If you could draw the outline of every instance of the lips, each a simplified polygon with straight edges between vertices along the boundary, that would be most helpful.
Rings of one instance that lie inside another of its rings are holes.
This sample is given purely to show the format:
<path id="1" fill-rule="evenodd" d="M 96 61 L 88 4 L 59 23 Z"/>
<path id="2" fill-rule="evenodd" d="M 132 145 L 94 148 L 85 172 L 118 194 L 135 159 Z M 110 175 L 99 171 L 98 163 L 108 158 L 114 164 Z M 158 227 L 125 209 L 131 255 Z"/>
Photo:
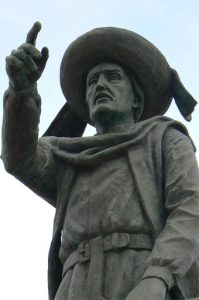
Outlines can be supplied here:
<path id="1" fill-rule="evenodd" d="M 99 93 L 97 93 L 94 100 L 95 103 L 99 101 L 104 99 L 108 99 L 112 101 L 112 97 L 109 95 L 103 92 Z"/>

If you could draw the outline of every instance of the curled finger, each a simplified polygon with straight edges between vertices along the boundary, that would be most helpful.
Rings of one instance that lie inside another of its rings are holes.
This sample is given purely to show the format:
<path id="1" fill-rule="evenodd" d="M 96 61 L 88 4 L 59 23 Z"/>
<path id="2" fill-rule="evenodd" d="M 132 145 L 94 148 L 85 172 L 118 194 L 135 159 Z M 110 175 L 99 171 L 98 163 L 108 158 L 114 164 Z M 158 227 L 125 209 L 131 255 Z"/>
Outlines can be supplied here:
<path id="1" fill-rule="evenodd" d="M 40 51 L 32 45 L 27 43 L 25 43 L 21 45 L 17 50 L 23 51 L 25 53 L 30 55 L 30 57 L 31 55 L 33 59 L 38 60 L 42 57 L 42 55 Z"/>
<path id="2" fill-rule="evenodd" d="M 15 56 L 16 57 L 23 62 L 27 69 L 29 69 L 33 71 L 34 72 L 37 68 L 36 64 L 30 55 L 24 51 L 22 50 L 24 49 L 16 49 L 18 50 L 14 50 L 11 52 L 12 56 Z"/>
<path id="3" fill-rule="evenodd" d="M 38 79 L 40 75 L 39 70 L 37 65 L 34 61 L 31 56 L 27 55 L 26 60 L 26 66 L 29 74 L 33 75 L 31 76 L 33 77 L 37 79 Z"/>
<path id="4" fill-rule="evenodd" d="M 8 56 L 5 58 L 6 62 L 6 70 L 9 71 L 17 71 L 21 69 L 24 65 L 24 63 L 16 57 L 11 55 L 9 56 Z"/>
<path id="5" fill-rule="evenodd" d="M 25 60 L 26 53 L 22 50 L 20 49 L 16 49 L 18 50 L 12 50 L 11 55 L 12 56 L 13 56 L 24 62 Z"/>

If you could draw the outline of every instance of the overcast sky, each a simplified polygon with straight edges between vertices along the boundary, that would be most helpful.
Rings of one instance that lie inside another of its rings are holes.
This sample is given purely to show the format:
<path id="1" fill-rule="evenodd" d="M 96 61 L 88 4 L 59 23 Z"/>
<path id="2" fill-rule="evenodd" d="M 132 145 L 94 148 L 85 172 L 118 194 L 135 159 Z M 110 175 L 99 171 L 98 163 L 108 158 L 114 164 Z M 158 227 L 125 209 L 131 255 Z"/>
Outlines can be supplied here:
<path id="1" fill-rule="evenodd" d="M 108 0 L 92 1 L 88 0 L 78 1 L 58 0 L 54 1 L 46 0 L 36 0 L 32 1 L 22 0 L 11 0 L 9 1 L 2 1 L 0 14 L 1 18 L 0 34 L 1 38 L 0 57 L 0 89 L 1 99 L 8 84 L 5 68 L 5 58 L 11 50 L 16 48 L 25 41 L 26 35 L 34 22 L 38 20 L 42 23 L 43 28 L 38 37 L 37 45 L 40 50 L 44 45 L 49 47 L 50 57 L 44 73 L 39 82 L 39 91 L 43 99 L 40 129 L 40 135 L 46 129 L 65 101 L 59 85 L 59 68 L 61 59 L 66 48 L 76 37 L 96 27 L 113 26 L 129 29 L 143 35 L 158 47 L 166 57 L 171 66 L 177 70 L 184 84 L 197 101 L 199 97 L 198 81 L 199 63 L 199 0 Z M 4 300 L 18 299 L 23 300 L 47 300 L 47 255 L 51 237 L 54 212 L 53 208 L 35 195 L 24 186 L 4 171 L 2 162 L 0 162 L 0 236 L 1 240 L 0 255 L 0 298 Z M 193 120 L 190 124 L 183 120 L 176 108 L 173 104 L 166 115 L 185 123 L 197 147 L 199 148 L 199 108 L 197 107 L 193 115 Z M 85 134 L 90 135 L 95 132 L 90 127 Z M 2 121 L 2 104 L 0 110 L 0 117 Z"/>

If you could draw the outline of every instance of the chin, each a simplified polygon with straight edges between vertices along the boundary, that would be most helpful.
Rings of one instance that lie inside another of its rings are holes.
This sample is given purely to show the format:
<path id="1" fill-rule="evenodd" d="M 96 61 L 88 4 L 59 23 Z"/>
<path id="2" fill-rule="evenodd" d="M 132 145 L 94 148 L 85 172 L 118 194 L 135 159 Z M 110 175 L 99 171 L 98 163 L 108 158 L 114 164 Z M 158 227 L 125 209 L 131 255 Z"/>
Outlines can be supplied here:
<path id="1" fill-rule="evenodd" d="M 115 114 L 116 113 L 114 109 L 111 105 L 105 104 L 101 104 L 96 107 L 95 108 L 91 113 L 90 111 L 90 116 L 91 120 L 95 123 L 97 121 L 103 120 L 105 119 L 109 119 L 110 117 L 111 116 Z"/>

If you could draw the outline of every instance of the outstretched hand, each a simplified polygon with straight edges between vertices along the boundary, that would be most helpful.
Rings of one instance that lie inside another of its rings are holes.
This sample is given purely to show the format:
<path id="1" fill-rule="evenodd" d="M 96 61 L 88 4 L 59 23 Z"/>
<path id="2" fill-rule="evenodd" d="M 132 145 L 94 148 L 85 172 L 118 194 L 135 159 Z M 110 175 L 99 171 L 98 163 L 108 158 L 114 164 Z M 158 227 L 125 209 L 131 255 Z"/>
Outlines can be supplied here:
<path id="1" fill-rule="evenodd" d="M 44 47 L 41 51 L 37 50 L 35 46 L 36 45 L 36 41 L 38 34 L 41 29 L 41 24 L 38 22 L 36 22 L 28 33 L 26 39 L 26 43 L 22 44 L 17 50 L 13 50 L 10 56 L 6 57 L 6 70 L 9 78 L 10 84 L 15 90 L 21 90 L 33 87 L 35 83 L 41 76 L 45 67 L 48 57 L 48 48 Z"/>

